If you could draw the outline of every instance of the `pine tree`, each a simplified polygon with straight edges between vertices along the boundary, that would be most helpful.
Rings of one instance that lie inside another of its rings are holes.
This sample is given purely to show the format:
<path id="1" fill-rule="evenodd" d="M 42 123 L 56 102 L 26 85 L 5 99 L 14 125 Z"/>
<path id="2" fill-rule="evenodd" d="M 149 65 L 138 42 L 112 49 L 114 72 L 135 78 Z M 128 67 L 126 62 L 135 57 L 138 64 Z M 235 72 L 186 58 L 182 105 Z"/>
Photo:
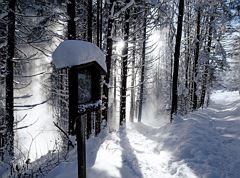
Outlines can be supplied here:
<path id="1" fill-rule="evenodd" d="M 144 81 L 145 79 L 145 69 L 146 51 L 147 29 L 147 8 L 145 4 L 144 18 L 143 27 L 143 37 L 142 52 L 141 69 L 141 73 L 140 86 L 139 103 L 138 120 L 138 122 L 141 122 L 142 118 L 142 114 L 143 100 Z"/>
<path id="2" fill-rule="evenodd" d="M 88 11 L 88 15 L 87 26 L 87 40 L 90 42 L 92 42 L 92 17 L 93 19 L 92 5 L 93 5 L 92 2 L 93 4 L 92 0 L 88 0 L 88 7 L 87 5 L 88 9 L 87 7 Z"/>
<path id="3" fill-rule="evenodd" d="M 129 32 L 129 23 L 130 13 L 130 9 L 128 8 L 125 13 L 125 18 L 124 27 L 123 32 L 124 30 L 124 47 L 122 53 L 122 68 L 121 81 L 121 85 L 120 102 L 120 125 L 123 125 L 126 121 L 126 101 L 127 83 L 127 75 L 128 57 L 128 50 Z M 126 4 L 130 2 L 130 0 L 126 0 Z"/>
<path id="4" fill-rule="evenodd" d="M 6 151 L 5 153 L 8 152 L 8 153 L 5 158 L 7 162 L 13 159 L 14 153 L 14 134 L 13 130 L 14 122 L 14 108 L 13 87 L 13 61 L 15 54 L 15 12 L 16 0 L 9 0 L 8 3 L 8 18 L 7 47 L 6 76 L 6 118 L 5 120 L 6 124 L 6 128 L 5 143 L 4 143 Z"/>
<path id="5" fill-rule="evenodd" d="M 114 18 L 112 12 L 114 12 L 114 6 L 115 0 L 110 0 L 108 6 L 108 19 L 107 32 L 106 39 L 107 37 L 106 52 L 107 50 L 106 60 L 107 72 L 106 76 L 105 81 L 107 84 L 108 85 L 104 85 L 104 91 L 105 99 L 104 101 L 105 105 L 105 109 L 103 112 L 103 114 L 106 120 L 107 120 L 108 116 L 107 115 L 109 104 L 109 97 L 108 99 L 109 91 L 109 83 L 111 75 L 112 58 L 113 50 L 113 45 L 112 32 L 114 24 Z"/>
<path id="6" fill-rule="evenodd" d="M 178 12 L 179 10 L 178 17 L 177 31 L 175 47 L 174 60 L 173 74 L 172 89 L 172 100 L 171 113 L 171 117 L 170 121 L 172 122 L 173 118 L 173 114 L 177 112 L 178 102 L 178 75 L 179 65 L 180 49 L 181 45 L 182 27 L 183 20 L 184 8 L 184 0 L 179 0 L 179 3 Z"/>
<path id="7" fill-rule="evenodd" d="M 195 45 L 196 43 L 195 53 L 193 69 L 193 110 L 197 109 L 198 105 L 198 101 L 197 88 L 198 90 L 197 86 L 197 82 L 198 78 L 197 80 L 198 70 L 199 57 L 200 49 L 200 39 L 201 41 L 200 36 L 201 14 L 201 8 L 199 7 L 197 11 L 196 28 L 197 28 L 196 33 L 196 41 Z"/>
<path id="8" fill-rule="evenodd" d="M 210 59 L 209 59 L 211 54 L 209 53 L 211 53 L 212 39 L 212 23 L 214 19 L 213 15 L 212 17 L 211 15 L 210 20 L 208 23 L 208 25 L 209 31 L 208 29 L 207 45 L 207 53 L 208 55 L 206 61 L 204 65 L 204 71 L 202 81 L 202 86 L 200 102 L 200 106 L 203 107 L 205 103 L 206 92 L 207 88 L 209 75 L 209 71 Z"/>
<path id="9" fill-rule="evenodd" d="M 75 40 L 76 38 L 76 21 L 75 23 L 76 11 L 75 13 L 76 4 L 75 0 L 69 0 L 69 2 L 67 4 L 67 13 L 69 18 L 68 19 L 68 39 L 71 40 Z"/>
<path id="10" fill-rule="evenodd" d="M 4 144 L 4 138 L 5 120 L 6 120 L 5 115 L 5 108 L 4 104 L 5 92 L 5 81 L 6 67 L 5 69 L 6 61 L 6 53 L 7 35 L 7 16 L 8 14 L 6 12 L 6 3 L 4 0 L 0 5 L 0 37 L 1 35 L 0 44 L 0 160 L 3 160 Z"/>

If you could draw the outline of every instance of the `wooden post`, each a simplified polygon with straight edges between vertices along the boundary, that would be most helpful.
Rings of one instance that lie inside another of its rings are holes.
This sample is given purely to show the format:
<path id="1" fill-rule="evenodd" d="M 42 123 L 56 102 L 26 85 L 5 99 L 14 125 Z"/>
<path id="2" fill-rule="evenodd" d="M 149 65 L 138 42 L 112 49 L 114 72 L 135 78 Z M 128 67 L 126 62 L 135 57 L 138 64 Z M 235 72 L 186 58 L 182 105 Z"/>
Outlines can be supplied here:
<path id="1" fill-rule="evenodd" d="M 102 112 L 101 114 L 101 110 L 100 108 L 97 112 L 96 110 L 95 116 L 96 114 L 95 127 L 95 136 L 96 136 L 100 133 L 101 129 L 101 118 Z"/>
<path id="2" fill-rule="evenodd" d="M 90 111 L 88 112 L 87 113 L 87 139 L 91 136 L 92 132 L 92 126 L 93 128 L 92 123 L 92 116 Z"/>
<path id="3" fill-rule="evenodd" d="M 78 165 L 78 178 L 86 178 L 86 156 L 85 139 L 85 117 L 82 116 L 84 115 L 80 115 L 80 116 L 76 118 L 76 129 L 77 147 Z"/>

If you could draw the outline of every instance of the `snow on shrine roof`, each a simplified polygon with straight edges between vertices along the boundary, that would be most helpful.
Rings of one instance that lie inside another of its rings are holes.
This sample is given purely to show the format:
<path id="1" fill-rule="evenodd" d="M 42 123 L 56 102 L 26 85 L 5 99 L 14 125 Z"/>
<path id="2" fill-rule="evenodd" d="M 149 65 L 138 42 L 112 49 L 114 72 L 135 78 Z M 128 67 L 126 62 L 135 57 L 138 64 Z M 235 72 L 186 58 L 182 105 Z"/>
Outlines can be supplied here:
<path id="1" fill-rule="evenodd" d="M 107 71 L 105 60 L 105 54 L 94 44 L 89 42 L 77 40 L 66 40 L 61 43 L 60 44 L 53 53 L 52 58 L 53 58 L 52 62 L 55 66 L 57 68 L 71 67 L 72 66 L 84 64 L 89 63 L 95 61 L 103 68 L 103 70 Z"/>

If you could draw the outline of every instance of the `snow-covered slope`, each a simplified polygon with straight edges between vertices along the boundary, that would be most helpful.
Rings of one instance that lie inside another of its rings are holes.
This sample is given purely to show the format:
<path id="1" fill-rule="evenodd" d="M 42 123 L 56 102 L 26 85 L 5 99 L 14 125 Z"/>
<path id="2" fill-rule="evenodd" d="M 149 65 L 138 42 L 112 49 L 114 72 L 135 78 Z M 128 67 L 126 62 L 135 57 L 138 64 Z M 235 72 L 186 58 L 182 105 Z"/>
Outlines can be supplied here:
<path id="1" fill-rule="evenodd" d="M 88 141 L 87 146 L 87 156 L 88 162 L 87 177 L 90 178 L 183 178 L 240 178 L 240 95 L 236 92 L 222 92 L 218 91 L 212 95 L 211 106 L 206 109 L 201 109 L 186 116 L 176 118 L 173 124 L 159 121 L 158 128 L 156 124 L 152 126 L 141 123 L 128 123 L 126 128 L 122 128 L 117 132 L 107 135 L 102 133 L 99 138 L 93 138 Z M 70 154 L 69 158 L 66 162 L 62 163 L 48 174 L 46 177 L 50 178 L 57 177 L 55 178 L 77 177 L 77 169 L 76 152 L 73 150 Z"/>

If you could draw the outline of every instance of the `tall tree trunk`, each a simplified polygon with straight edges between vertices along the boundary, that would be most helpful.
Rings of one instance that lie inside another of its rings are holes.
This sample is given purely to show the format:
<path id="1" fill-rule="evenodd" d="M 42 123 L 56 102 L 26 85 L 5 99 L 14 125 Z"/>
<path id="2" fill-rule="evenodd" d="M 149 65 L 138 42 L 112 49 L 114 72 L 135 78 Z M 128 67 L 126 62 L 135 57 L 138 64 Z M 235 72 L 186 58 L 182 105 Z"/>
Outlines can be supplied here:
<path id="1" fill-rule="evenodd" d="M 76 14 L 75 9 L 76 4 L 75 0 L 68 0 L 67 7 L 67 13 L 69 18 L 68 19 L 68 40 L 75 40 L 76 38 L 76 27 L 75 18 Z"/>
<path id="2" fill-rule="evenodd" d="M 205 61 L 204 71 L 202 84 L 202 88 L 200 101 L 200 105 L 202 108 L 205 102 L 205 99 L 207 87 L 208 82 L 209 70 L 209 59 L 211 50 L 212 36 L 212 25 L 211 23 L 213 22 L 214 18 L 215 17 L 211 16 L 209 24 L 208 40 L 207 47 L 208 57 L 206 63 Z"/>
<path id="3" fill-rule="evenodd" d="M 184 0 L 179 0 L 179 11 L 178 18 L 177 31 L 175 47 L 174 60 L 173 78 L 172 85 L 172 101 L 171 112 L 171 116 L 170 120 L 172 123 L 173 118 L 173 114 L 177 112 L 178 102 L 178 75 L 179 65 L 180 49 L 181 45 L 182 27 L 183 20 L 184 8 Z"/>
<path id="4" fill-rule="evenodd" d="M 100 5 L 101 1 L 100 3 L 101 0 L 97 0 L 97 17 L 96 21 L 97 29 L 97 46 L 100 47 L 100 10 L 101 12 L 100 8 Z"/>
<path id="5" fill-rule="evenodd" d="M 112 37 L 112 32 L 114 21 L 113 17 L 111 13 L 112 12 L 114 12 L 114 0 L 110 0 L 109 3 L 109 16 L 108 20 L 107 35 L 107 53 L 106 58 L 107 74 L 105 79 L 105 83 L 106 81 L 107 85 L 104 85 L 104 94 L 106 97 L 104 101 L 105 105 L 105 109 L 106 108 L 103 112 L 104 117 L 107 121 L 108 104 L 108 99 L 109 101 L 108 94 L 109 90 L 108 86 L 110 80 L 112 61 L 113 42 Z"/>
<path id="6" fill-rule="evenodd" d="M 187 17 L 186 22 L 187 20 L 186 27 L 186 34 L 187 42 L 186 46 L 187 50 L 186 53 L 185 70 L 185 87 L 188 91 L 187 97 L 185 97 L 185 108 L 186 112 L 188 112 L 190 104 L 189 99 L 190 101 L 192 100 L 188 98 L 191 98 L 190 89 L 190 76 L 191 68 L 190 70 L 191 62 L 190 54 L 191 50 L 190 51 L 191 47 L 190 32 L 191 25 L 190 27 L 190 20 L 191 14 L 190 1 L 188 0 L 187 3 Z"/>
<path id="7" fill-rule="evenodd" d="M 127 74 L 128 56 L 128 48 L 129 30 L 129 24 L 130 12 L 129 7 L 125 12 L 124 37 L 124 42 L 125 44 L 122 53 L 122 68 L 121 81 L 121 85 L 120 102 L 120 125 L 123 125 L 126 121 L 126 100 L 127 82 Z M 130 1 L 131 0 L 126 0 L 126 3 L 129 3 Z"/>
<path id="8" fill-rule="evenodd" d="M 147 8 L 146 10 L 145 8 L 144 14 L 144 18 L 143 27 L 144 25 L 143 34 L 143 38 L 142 55 L 141 72 L 140 86 L 139 101 L 138 119 L 138 122 L 141 122 L 142 118 L 142 113 L 143 97 L 144 80 L 145 74 L 145 65 L 146 49 L 146 41 L 147 25 Z M 146 4 L 145 7 L 146 8 Z"/>
<path id="9" fill-rule="evenodd" d="M 197 82 L 198 68 L 198 64 L 200 48 L 200 29 L 201 15 L 201 11 L 200 6 L 197 13 L 197 30 L 196 45 L 195 54 L 193 70 L 193 77 L 194 75 L 193 84 L 193 110 L 197 109 L 198 105 L 197 87 Z"/>
<path id="10" fill-rule="evenodd" d="M 113 42 L 112 37 L 112 32 L 114 20 L 112 16 L 111 15 L 111 11 L 114 11 L 113 7 L 114 8 L 113 4 L 114 0 L 110 0 L 109 11 L 108 25 L 107 30 L 107 54 L 106 59 L 107 71 L 106 82 L 108 83 L 110 79 L 110 74 L 112 59 Z"/>
<path id="11" fill-rule="evenodd" d="M 6 74 L 6 132 L 4 144 L 6 149 L 6 154 L 4 157 L 5 161 L 10 162 L 14 155 L 14 134 L 13 130 L 14 118 L 14 107 L 13 86 L 13 60 L 15 52 L 15 10 L 16 0 L 9 0 L 8 3 L 8 22 L 7 43 L 7 49 Z"/>
<path id="12" fill-rule="evenodd" d="M 188 79 L 189 74 L 189 70 L 190 54 L 190 23 L 189 25 L 190 21 L 190 7 L 189 9 L 190 4 L 188 0 L 187 3 L 187 11 L 188 9 L 187 15 L 186 22 L 187 20 L 186 29 L 187 33 L 186 31 L 187 45 L 186 43 L 187 52 L 185 60 L 186 60 L 185 63 L 185 68 L 186 66 L 185 73 L 185 87 L 188 88 L 189 86 L 188 81 L 189 83 L 189 77 Z"/>
<path id="13" fill-rule="evenodd" d="M 131 84 L 131 94 L 130 109 L 130 122 L 133 122 L 134 121 L 134 117 L 135 101 L 135 88 L 134 90 L 135 84 L 135 66 L 136 50 L 136 37 L 134 33 L 133 42 L 133 48 L 131 66 L 132 67 L 131 70 L 131 77 L 132 75 Z M 136 25 L 136 24 L 134 24 L 133 30 L 135 33 Z"/>
<path id="14" fill-rule="evenodd" d="M 103 24 L 102 26 L 103 22 L 102 24 L 103 20 L 103 9 L 102 4 L 103 6 L 103 2 L 104 1 L 100 0 L 100 14 L 99 29 L 100 36 L 99 39 L 99 44 L 100 42 L 99 46 L 101 50 L 102 48 L 102 34 L 103 36 L 102 28 Z"/>
<path id="15" fill-rule="evenodd" d="M 75 93 L 76 93 L 77 83 L 76 75 L 74 71 L 75 70 L 70 69 L 69 72 L 69 134 L 70 134 L 74 135 L 75 133 L 74 126 L 76 117 L 75 112 L 77 109 L 77 101 L 78 103 L 76 96 L 72 94 Z M 68 28 L 68 40 L 76 40 L 76 27 L 75 18 L 76 14 L 75 9 L 76 4 L 75 0 L 69 0 L 67 6 L 68 22 L 67 24 Z"/>
<path id="16" fill-rule="evenodd" d="M 102 0 L 97 0 L 97 46 L 100 48 L 102 48 Z"/>
<path id="17" fill-rule="evenodd" d="M 172 81 L 168 83 L 170 83 L 169 86 L 170 89 L 169 94 L 169 101 L 173 100 L 172 99 L 172 86 L 173 70 L 173 55 L 171 51 L 170 53 L 170 81 Z M 170 48 L 171 49 L 173 44 L 173 39 L 174 35 L 172 33 L 173 28 L 174 28 L 172 24 L 170 24 L 169 27 L 168 35 L 169 41 L 168 48 Z M 171 19 L 174 19 L 174 14 L 175 14 L 173 10 L 171 14 Z M 173 4 L 172 2 L 173 6 L 172 4 L 173 7 L 171 8 L 174 8 L 174 2 Z M 172 50 L 170 50 L 168 50 L 170 51 Z"/>
<path id="18" fill-rule="evenodd" d="M 88 13 L 87 28 L 87 38 L 88 42 L 92 42 L 92 20 L 93 16 L 92 9 L 92 0 L 88 0 Z M 96 10 L 99 11 L 99 10 L 100 9 Z"/>

